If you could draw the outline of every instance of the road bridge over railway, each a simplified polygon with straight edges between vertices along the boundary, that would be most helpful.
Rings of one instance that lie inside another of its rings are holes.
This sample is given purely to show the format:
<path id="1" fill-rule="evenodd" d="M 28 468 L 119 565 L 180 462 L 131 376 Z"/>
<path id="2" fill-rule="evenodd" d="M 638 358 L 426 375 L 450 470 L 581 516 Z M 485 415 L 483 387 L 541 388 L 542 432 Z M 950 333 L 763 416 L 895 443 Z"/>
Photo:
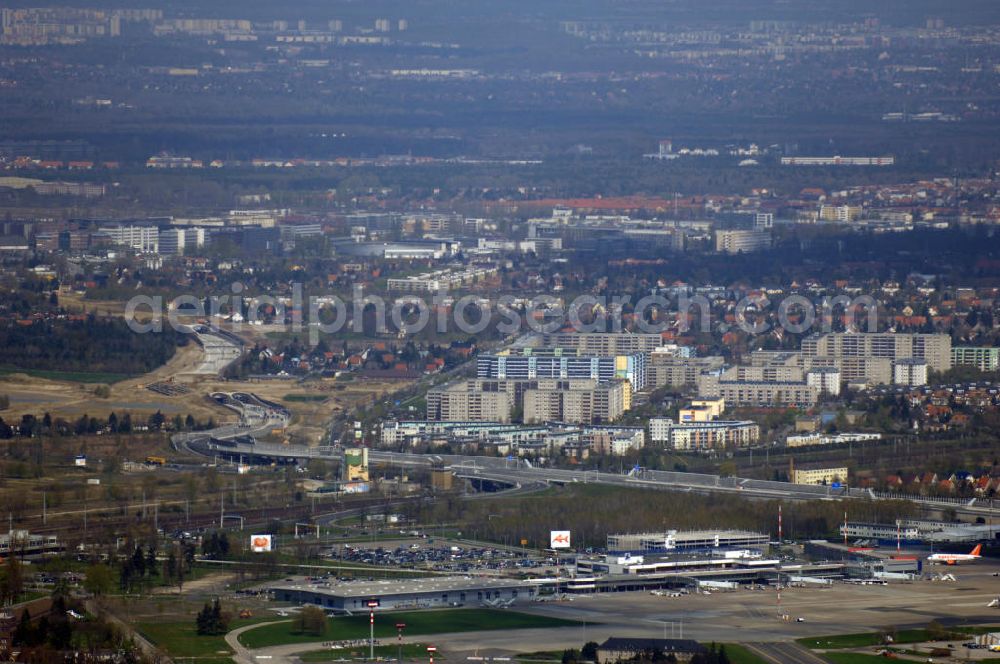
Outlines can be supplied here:
<path id="1" fill-rule="evenodd" d="M 600 484 L 633 488 L 643 488 L 701 493 L 725 493 L 750 498 L 796 500 L 838 500 L 842 499 L 881 500 L 889 497 L 866 489 L 810 485 L 707 474 L 643 469 L 635 469 L 622 473 L 537 467 L 526 459 L 454 455 L 414 454 L 372 450 L 369 455 L 370 463 L 402 467 L 450 469 L 457 478 L 507 484 L 514 487 L 538 484 Z M 193 451 L 211 455 L 217 454 L 269 461 L 321 459 L 338 459 L 343 452 L 335 446 L 311 447 L 255 443 L 245 429 L 229 427 L 222 431 L 204 432 L 200 434 L 185 434 L 184 445 Z M 954 509 L 957 513 L 975 516 L 1000 516 L 1000 507 L 990 500 L 958 501 L 938 498 L 912 497 L 908 499 L 927 509 Z"/>

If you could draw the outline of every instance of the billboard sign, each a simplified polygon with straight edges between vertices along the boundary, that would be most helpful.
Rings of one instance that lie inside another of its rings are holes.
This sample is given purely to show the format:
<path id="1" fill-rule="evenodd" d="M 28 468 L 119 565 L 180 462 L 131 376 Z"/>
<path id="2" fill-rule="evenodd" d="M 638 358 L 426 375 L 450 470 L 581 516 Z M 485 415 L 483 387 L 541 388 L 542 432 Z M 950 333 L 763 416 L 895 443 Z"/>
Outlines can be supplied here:
<path id="1" fill-rule="evenodd" d="M 550 548 L 554 549 L 558 549 L 562 548 L 567 549 L 571 547 L 571 540 L 570 531 L 566 530 L 554 530 L 550 532 Z"/>
<path id="2" fill-rule="evenodd" d="M 251 546 L 251 550 L 256 553 L 263 552 L 268 552 L 272 551 L 272 534 L 259 534 L 257 535 L 252 535 L 250 539 Z"/>

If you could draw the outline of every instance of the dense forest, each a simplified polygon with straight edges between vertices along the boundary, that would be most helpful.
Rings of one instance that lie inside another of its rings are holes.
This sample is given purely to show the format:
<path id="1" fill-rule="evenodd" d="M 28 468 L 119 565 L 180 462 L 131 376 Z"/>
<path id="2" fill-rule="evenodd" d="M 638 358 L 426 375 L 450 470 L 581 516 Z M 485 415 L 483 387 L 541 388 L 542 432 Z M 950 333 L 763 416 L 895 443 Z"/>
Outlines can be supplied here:
<path id="1" fill-rule="evenodd" d="M 33 321 L 29 324 L 15 320 L 0 322 L 0 367 L 30 370 L 49 370 L 75 372 L 107 372 L 132 375 L 145 373 L 163 364 L 172 357 L 178 344 L 184 341 L 183 337 L 166 327 L 161 333 L 139 334 L 129 329 L 124 320 L 89 317 L 82 320 L 64 320 L 54 319 Z"/>

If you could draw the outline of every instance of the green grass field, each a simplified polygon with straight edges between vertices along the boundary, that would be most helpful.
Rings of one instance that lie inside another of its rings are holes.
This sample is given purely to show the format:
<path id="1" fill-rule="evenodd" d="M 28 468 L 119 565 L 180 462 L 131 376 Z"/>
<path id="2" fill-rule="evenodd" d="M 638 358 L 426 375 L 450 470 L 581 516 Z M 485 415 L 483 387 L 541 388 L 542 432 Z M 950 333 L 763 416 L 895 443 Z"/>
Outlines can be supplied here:
<path id="1" fill-rule="evenodd" d="M 799 644 L 811 649 L 842 649 L 881 645 L 881 638 L 879 633 L 864 633 L 804 638 L 796 640 Z M 931 640 L 925 629 L 906 629 L 897 631 L 893 644 L 919 643 Z M 996 626 L 956 626 L 948 629 L 962 636 L 986 633 L 997 630 Z"/>
<path id="2" fill-rule="evenodd" d="M 6 366 L 0 368 L 0 375 L 7 375 L 20 373 L 35 377 L 51 380 L 87 383 L 97 383 L 112 384 L 130 378 L 128 374 L 105 372 L 77 372 L 29 369 Z"/>
<path id="3" fill-rule="evenodd" d="M 384 642 L 395 638 L 397 634 L 394 624 L 404 621 L 407 625 L 404 635 L 409 636 L 485 630 L 505 630 L 575 626 L 576 622 L 509 611 L 486 609 L 462 609 L 424 611 L 394 612 L 376 615 L 375 636 Z M 259 627 L 245 632 L 240 637 L 240 643 L 249 648 L 255 648 L 292 643 L 306 643 L 320 641 L 335 641 L 367 638 L 369 634 L 369 617 L 365 614 L 329 619 L 325 633 L 320 636 L 292 632 L 292 621 Z"/>
<path id="4" fill-rule="evenodd" d="M 828 653 L 823 656 L 835 664 L 867 664 L 877 662 L 893 661 L 881 656 L 858 653 Z"/>
<path id="5" fill-rule="evenodd" d="M 232 652 L 226 643 L 223 636 L 201 636 L 196 633 L 195 621 L 193 617 L 189 622 L 142 622 L 135 625 L 136 630 L 151 642 L 167 651 L 172 658 L 180 658 L 200 664 L 216 664 L 220 662 L 232 663 Z M 232 620 L 229 629 L 234 629 L 245 625 L 273 620 L 275 616 L 262 616 L 244 620 Z"/>
<path id="6" fill-rule="evenodd" d="M 299 394 L 290 393 L 283 396 L 283 401 L 296 402 L 319 402 L 324 401 L 327 397 L 323 395 Z"/>
<path id="7" fill-rule="evenodd" d="M 768 664 L 765 660 L 754 654 L 744 647 L 738 644 L 728 643 L 724 644 L 727 655 L 732 664 Z"/>
<path id="8" fill-rule="evenodd" d="M 551 651 L 537 651 L 518 654 L 516 658 L 518 662 L 561 662 L 563 650 L 553 650 Z"/>

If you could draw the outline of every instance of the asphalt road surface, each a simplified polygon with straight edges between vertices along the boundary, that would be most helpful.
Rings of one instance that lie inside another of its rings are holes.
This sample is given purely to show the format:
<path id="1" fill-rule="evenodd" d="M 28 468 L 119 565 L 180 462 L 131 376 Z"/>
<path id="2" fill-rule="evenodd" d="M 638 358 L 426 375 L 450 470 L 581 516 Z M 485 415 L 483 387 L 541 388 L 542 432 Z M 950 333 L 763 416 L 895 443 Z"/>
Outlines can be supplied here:
<path id="1" fill-rule="evenodd" d="M 946 624 L 994 624 L 1000 621 L 1000 610 L 986 606 L 1000 594 L 1000 578 L 991 575 L 1000 569 L 1000 562 L 982 560 L 973 564 L 948 569 L 958 577 L 956 582 L 912 581 L 880 586 L 866 586 L 842 584 L 783 589 L 780 608 L 775 589 L 692 594 L 674 598 L 635 592 L 577 596 L 571 601 L 537 602 L 515 606 L 514 610 L 575 621 L 578 625 L 560 628 L 473 632 L 404 637 L 404 642 L 434 643 L 452 661 L 471 656 L 508 656 L 518 653 L 579 647 L 588 641 L 601 642 L 609 637 L 692 638 L 704 642 L 734 642 L 748 644 L 771 664 L 813 664 L 824 661 L 792 643 L 797 638 L 816 637 L 816 648 L 823 648 L 825 635 L 870 632 L 889 625 L 899 628 L 922 627 L 934 619 Z M 295 661 L 295 653 L 318 649 L 319 644 L 297 645 L 256 650 L 253 655 L 271 655 L 271 664 Z"/>

